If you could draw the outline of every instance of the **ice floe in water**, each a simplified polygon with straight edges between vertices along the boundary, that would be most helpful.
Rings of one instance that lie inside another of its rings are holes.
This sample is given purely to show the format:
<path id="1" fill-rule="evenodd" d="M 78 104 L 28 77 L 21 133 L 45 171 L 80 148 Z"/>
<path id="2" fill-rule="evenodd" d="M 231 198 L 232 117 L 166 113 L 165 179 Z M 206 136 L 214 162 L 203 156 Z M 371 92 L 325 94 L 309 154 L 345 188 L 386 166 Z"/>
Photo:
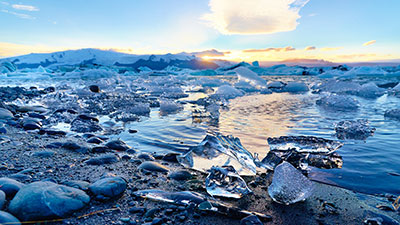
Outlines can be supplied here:
<path id="1" fill-rule="evenodd" d="M 254 162 L 254 158 L 248 150 L 243 147 L 239 139 L 232 136 L 224 136 L 220 134 L 216 134 L 215 136 L 211 135 L 207 135 L 199 145 L 190 148 L 189 152 L 178 157 L 179 163 L 186 167 L 205 172 L 213 166 L 231 166 L 241 175 L 256 175 L 256 166 Z"/>
<path id="2" fill-rule="evenodd" d="M 243 92 L 230 85 L 223 85 L 218 88 L 218 89 L 215 93 L 215 94 L 210 97 L 225 99 L 227 100 L 236 98 L 237 97 L 243 96 L 244 94 Z"/>
<path id="3" fill-rule="evenodd" d="M 376 129 L 371 127 L 370 128 L 369 121 L 364 119 L 359 119 L 361 120 L 347 120 L 339 122 L 335 127 L 336 135 L 339 139 L 349 139 L 364 140 L 373 135 Z"/>
<path id="4" fill-rule="evenodd" d="M 342 111 L 353 111 L 357 110 L 359 106 L 359 102 L 355 99 L 349 96 L 343 95 L 331 94 L 321 98 L 316 101 L 316 104 L 324 108 L 329 110 Z"/>
<path id="5" fill-rule="evenodd" d="M 313 189 L 313 183 L 299 171 L 295 168 L 289 163 L 283 162 L 276 167 L 274 173 L 271 185 L 268 188 L 268 192 L 270 197 L 276 202 L 287 205 L 302 201 L 311 196 Z"/>
<path id="6" fill-rule="evenodd" d="M 400 120 L 400 109 L 391 109 L 393 110 L 389 110 L 385 111 L 384 116 L 388 118 L 397 119 L 395 120 Z"/>
<path id="7" fill-rule="evenodd" d="M 267 86 L 267 81 L 262 78 L 256 73 L 245 67 L 242 66 L 235 69 L 236 74 L 237 73 L 239 82 L 240 81 L 244 81 L 257 88 L 258 89 L 262 88 Z"/>
<path id="8" fill-rule="evenodd" d="M 284 87 L 283 91 L 293 93 L 298 93 L 307 92 L 309 89 L 307 85 L 303 83 L 295 82 L 290 82 Z"/>
<path id="9" fill-rule="evenodd" d="M 375 83 L 371 82 L 370 83 L 364 84 L 359 88 L 355 94 L 361 97 L 368 98 L 376 98 L 381 96 L 385 94 L 385 89 L 381 88 L 378 87 Z"/>
<path id="10" fill-rule="evenodd" d="M 335 151 L 344 145 L 340 142 L 311 136 L 282 136 L 278 137 L 268 138 L 268 143 L 270 147 L 270 151 L 287 151 L 294 150 L 300 153 L 322 153 L 327 154 L 331 153 Z"/>
<path id="11" fill-rule="evenodd" d="M 164 100 L 160 102 L 160 112 L 162 115 L 173 114 L 178 112 L 183 109 L 183 106 L 180 104 L 173 101 L 168 100 Z"/>
<path id="12" fill-rule="evenodd" d="M 245 181 L 238 174 L 232 166 L 228 166 L 226 167 L 212 167 L 205 181 L 206 191 L 212 196 L 216 196 L 232 198 L 240 198 L 245 195 L 251 192 L 251 191 L 247 186 Z"/>

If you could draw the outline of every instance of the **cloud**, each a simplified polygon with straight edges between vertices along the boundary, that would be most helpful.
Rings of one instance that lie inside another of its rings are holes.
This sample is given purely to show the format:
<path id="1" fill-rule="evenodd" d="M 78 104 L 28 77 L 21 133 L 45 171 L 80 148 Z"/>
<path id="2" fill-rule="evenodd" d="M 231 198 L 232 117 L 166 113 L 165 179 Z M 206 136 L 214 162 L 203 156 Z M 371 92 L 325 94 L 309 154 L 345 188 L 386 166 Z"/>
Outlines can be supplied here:
<path id="1" fill-rule="evenodd" d="M 31 45 L 17 44 L 5 42 L 0 42 L 0 58 L 4 57 L 8 57 L 32 53 L 45 53 L 57 51 L 62 50 L 67 50 L 64 48 L 57 47 L 53 47 L 42 45 Z"/>
<path id="2" fill-rule="evenodd" d="M 376 43 L 376 40 L 372 40 L 370 41 L 369 41 L 363 44 L 363 46 L 368 46 Z"/>
<path id="3" fill-rule="evenodd" d="M 308 46 L 304 49 L 307 50 L 305 51 L 316 50 L 316 47 L 314 46 Z"/>
<path id="4" fill-rule="evenodd" d="M 23 19 L 36 19 L 36 18 L 30 15 L 19 13 L 18 13 L 11 11 L 3 9 L 2 8 L 1 12 L 13 15 Z"/>
<path id="5" fill-rule="evenodd" d="M 309 0 L 238 0 L 210 0 L 209 5 L 211 12 L 203 16 L 203 19 L 209 22 L 209 24 L 223 34 L 266 34 L 289 31 L 295 30 L 298 24 L 297 20 L 300 18 L 299 11 Z"/>
<path id="6" fill-rule="evenodd" d="M 19 10 L 30 11 L 39 11 L 39 9 L 37 7 L 29 5 L 22 5 L 18 4 L 14 4 L 13 3 L 12 8 Z"/>
<path id="7" fill-rule="evenodd" d="M 321 51 L 336 51 L 344 48 L 342 47 L 324 47 L 326 48 L 321 48 Z"/>
<path id="8" fill-rule="evenodd" d="M 290 46 L 286 46 L 288 47 L 280 48 L 275 48 L 259 49 L 251 49 L 243 50 L 243 52 L 248 53 L 266 52 L 273 52 L 271 51 L 278 52 L 287 52 L 296 50 L 296 49 Z"/>
<path id="9" fill-rule="evenodd" d="M 1 1 L 0 3 L 7 6 L 10 5 L 8 2 Z"/>

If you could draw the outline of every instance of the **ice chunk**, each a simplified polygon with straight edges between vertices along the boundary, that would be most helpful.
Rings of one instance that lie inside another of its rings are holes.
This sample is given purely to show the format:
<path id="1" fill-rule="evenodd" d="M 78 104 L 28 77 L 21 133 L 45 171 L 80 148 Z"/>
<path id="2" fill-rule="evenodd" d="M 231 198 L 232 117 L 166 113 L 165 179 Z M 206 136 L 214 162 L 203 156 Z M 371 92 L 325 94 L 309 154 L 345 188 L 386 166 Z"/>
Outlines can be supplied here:
<path id="1" fill-rule="evenodd" d="M 326 109 L 338 111 L 352 111 L 357 110 L 359 106 L 359 102 L 355 99 L 349 96 L 333 94 L 331 94 L 321 98 L 316 101 L 316 104 Z"/>
<path id="2" fill-rule="evenodd" d="M 186 167 L 205 172 L 213 166 L 232 166 L 241 175 L 256 175 L 256 166 L 254 162 L 254 158 L 248 150 L 243 147 L 239 139 L 232 136 L 224 136 L 220 134 L 216 134 L 215 136 L 211 135 L 207 135 L 201 143 L 197 146 L 191 147 L 187 153 L 178 157 L 179 163 Z"/>
<path id="3" fill-rule="evenodd" d="M 245 195 L 251 192 L 251 191 L 247 186 L 245 181 L 239 175 L 233 167 L 229 166 L 221 168 L 222 167 L 215 167 L 213 166 L 210 170 L 210 172 L 205 181 L 206 191 L 212 196 L 216 196 L 232 198 L 240 198 Z"/>
<path id="4" fill-rule="evenodd" d="M 360 89 L 361 87 L 361 85 L 355 82 L 347 81 L 330 80 L 328 81 L 317 85 L 312 89 L 317 89 L 318 92 L 322 92 L 341 93 L 353 93 Z"/>
<path id="5" fill-rule="evenodd" d="M 202 86 L 205 87 L 217 87 L 225 85 L 229 85 L 229 83 L 225 81 L 220 80 L 220 79 L 213 78 L 209 78 L 203 77 L 205 78 L 201 78 L 194 83 Z"/>
<path id="6" fill-rule="evenodd" d="M 267 140 L 270 147 L 270 151 L 288 151 L 293 150 L 300 153 L 319 153 L 330 154 L 338 149 L 344 145 L 340 142 L 311 136 L 283 136 L 279 137 L 269 138 Z"/>
<path id="7" fill-rule="evenodd" d="M 15 72 L 17 69 L 15 65 L 13 63 L 5 61 L 6 62 L 2 62 L 0 65 L 0 74 L 2 73 L 6 73 Z"/>
<path id="8" fill-rule="evenodd" d="M 385 89 L 381 88 L 378 87 L 375 83 L 371 82 L 370 83 L 364 84 L 362 85 L 356 93 L 358 96 L 366 98 L 374 98 L 379 97 L 385 94 Z"/>
<path id="9" fill-rule="evenodd" d="M 339 122 L 335 127 L 336 135 L 339 139 L 349 139 L 364 140 L 373 135 L 376 129 L 369 126 L 369 121 L 364 119 L 359 119 L 361 120 L 348 120 Z"/>
<path id="10" fill-rule="evenodd" d="M 245 81 L 242 80 L 234 84 L 235 88 L 242 90 L 246 92 L 255 92 L 260 91 L 260 90 L 256 88 L 256 87 Z"/>
<path id="11" fill-rule="evenodd" d="M 289 82 L 284 88 L 283 90 L 287 92 L 296 93 L 303 92 L 307 92 L 309 89 L 307 85 L 303 83 L 295 82 Z"/>
<path id="12" fill-rule="evenodd" d="M 229 85 L 222 85 L 224 86 L 220 86 L 214 95 L 211 96 L 215 98 L 220 98 L 228 100 L 228 99 L 232 99 L 238 97 L 243 96 L 243 92 Z"/>
<path id="13" fill-rule="evenodd" d="M 286 84 L 280 81 L 276 81 L 268 83 L 268 88 L 275 88 L 279 89 L 283 88 Z"/>
<path id="14" fill-rule="evenodd" d="M 385 117 L 391 118 L 395 119 L 400 120 L 400 109 L 394 109 L 390 110 L 387 110 L 384 114 Z"/>
<path id="15" fill-rule="evenodd" d="M 245 67 L 242 66 L 235 69 L 236 74 L 237 73 L 239 81 L 244 81 L 259 89 L 267 86 L 267 81 L 262 78 L 256 73 Z"/>
<path id="16" fill-rule="evenodd" d="M 181 104 L 180 104 L 173 101 L 165 100 L 164 100 L 160 102 L 160 113 L 163 115 L 171 114 L 176 113 L 184 108 L 183 107 Z"/>
<path id="17" fill-rule="evenodd" d="M 275 169 L 271 185 L 268 187 L 268 191 L 269 195 L 274 201 L 278 203 L 287 205 L 302 201 L 311 196 L 313 189 L 313 183 L 299 171 L 295 168 L 289 163 L 283 162 L 275 168 Z"/>

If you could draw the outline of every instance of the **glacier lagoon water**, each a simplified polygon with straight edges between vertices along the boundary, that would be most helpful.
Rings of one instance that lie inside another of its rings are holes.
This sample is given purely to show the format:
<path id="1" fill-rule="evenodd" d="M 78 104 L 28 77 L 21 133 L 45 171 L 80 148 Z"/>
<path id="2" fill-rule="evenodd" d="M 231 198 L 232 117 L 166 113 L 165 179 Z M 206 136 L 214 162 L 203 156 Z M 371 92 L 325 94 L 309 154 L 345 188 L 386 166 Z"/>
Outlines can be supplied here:
<path id="1" fill-rule="evenodd" d="M 360 104 L 359 110 L 346 112 L 324 109 L 315 104 L 320 95 L 308 92 L 300 94 L 281 93 L 263 94 L 252 93 L 230 100 L 227 108 L 221 108 L 219 122 L 215 123 L 200 122 L 192 119 L 192 110 L 197 107 L 192 104 L 184 104 L 183 110 L 174 113 L 166 114 L 160 113 L 159 108 L 152 108 L 149 116 L 143 116 L 139 122 L 127 123 L 123 125 L 125 131 L 115 136 L 120 138 L 139 151 L 160 153 L 171 152 L 186 152 L 190 146 L 194 146 L 201 142 L 207 132 L 219 132 L 226 135 L 230 134 L 241 139 L 242 144 L 252 153 L 259 153 L 261 160 L 268 151 L 267 138 L 288 135 L 309 135 L 336 140 L 335 133 L 335 124 L 344 120 L 369 119 L 371 126 L 376 128 L 375 134 L 364 141 L 350 140 L 340 140 L 346 144 L 337 151 L 343 158 L 343 168 L 326 170 L 313 168 L 310 173 L 310 179 L 342 187 L 355 191 L 372 194 L 383 193 L 400 194 L 400 133 L 400 121 L 384 118 L 384 111 L 400 107 L 400 98 L 386 95 L 372 99 L 353 96 Z M 300 81 L 309 84 L 316 81 L 317 77 L 299 76 L 269 76 L 264 78 L 270 81 Z M 36 84 L 28 80 L 16 79 L 1 82 L 1 85 L 21 85 L 29 87 Z M 201 93 L 190 93 L 189 97 L 180 100 L 197 99 L 205 96 Z M 378 78 L 365 77 L 359 78 L 361 83 L 365 83 Z M 129 128 L 139 131 L 133 134 L 128 132 Z M 235 78 L 224 77 L 225 80 L 231 81 Z M 108 117 L 103 117 L 100 121 L 107 121 Z M 51 80 L 45 83 L 51 84 Z M 42 87 L 47 84 L 41 83 Z"/>

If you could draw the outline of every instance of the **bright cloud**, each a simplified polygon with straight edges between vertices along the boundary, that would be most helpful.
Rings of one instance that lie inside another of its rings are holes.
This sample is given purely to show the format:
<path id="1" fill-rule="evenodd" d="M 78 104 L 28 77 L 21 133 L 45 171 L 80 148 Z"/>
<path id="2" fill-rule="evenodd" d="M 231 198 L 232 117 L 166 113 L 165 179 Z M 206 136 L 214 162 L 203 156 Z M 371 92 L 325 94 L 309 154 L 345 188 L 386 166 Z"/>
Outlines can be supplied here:
<path id="1" fill-rule="evenodd" d="M 209 5 L 211 13 L 204 15 L 203 18 L 210 23 L 210 25 L 219 31 L 224 34 L 266 34 L 289 31 L 295 30 L 298 24 L 297 20 L 300 18 L 299 11 L 309 0 L 238 0 L 210 0 Z"/>
<path id="2" fill-rule="evenodd" d="M 265 52 L 273 52 L 271 51 L 278 52 L 287 52 L 296 50 L 296 49 L 290 46 L 286 46 L 288 47 L 280 48 L 275 48 L 259 49 L 251 49 L 243 50 L 243 52 L 248 53 Z"/>
<path id="3" fill-rule="evenodd" d="M 12 8 L 19 10 L 30 11 L 39 11 L 39 9 L 37 7 L 29 5 L 14 4 L 13 3 Z"/>
<path id="4" fill-rule="evenodd" d="M 32 53 L 44 53 L 57 51 L 62 50 L 67 50 L 64 48 L 56 48 L 48 46 L 40 45 L 26 45 L 3 42 L 0 42 L 0 58 L 4 57 L 8 57 L 18 55 L 20 55 Z"/>
<path id="5" fill-rule="evenodd" d="M 304 49 L 307 50 L 305 51 L 316 50 L 316 47 L 314 46 L 308 46 Z"/>
<path id="6" fill-rule="evenodd" d="M 363 44 L 363 46 L 366 46 L 371 45 L 376 43 L 376 40 L 373 40 L 369 41 Z"/>
<path id="7" fill-rule="evenodd" d="M 321 51 L 335 51 L 343 49 L 343 47 L 324 47 L 326 48 L 321 48 Z"/>
<path id="8" fill-rule="evenodd" d="M 1 9 L 1 12 L 13 15 L 23 19 L 34 19 L 36 18 L 30 15 L 19 13 L 18 13 L 11 11 L 3 9 L 2 11 Z"/>

